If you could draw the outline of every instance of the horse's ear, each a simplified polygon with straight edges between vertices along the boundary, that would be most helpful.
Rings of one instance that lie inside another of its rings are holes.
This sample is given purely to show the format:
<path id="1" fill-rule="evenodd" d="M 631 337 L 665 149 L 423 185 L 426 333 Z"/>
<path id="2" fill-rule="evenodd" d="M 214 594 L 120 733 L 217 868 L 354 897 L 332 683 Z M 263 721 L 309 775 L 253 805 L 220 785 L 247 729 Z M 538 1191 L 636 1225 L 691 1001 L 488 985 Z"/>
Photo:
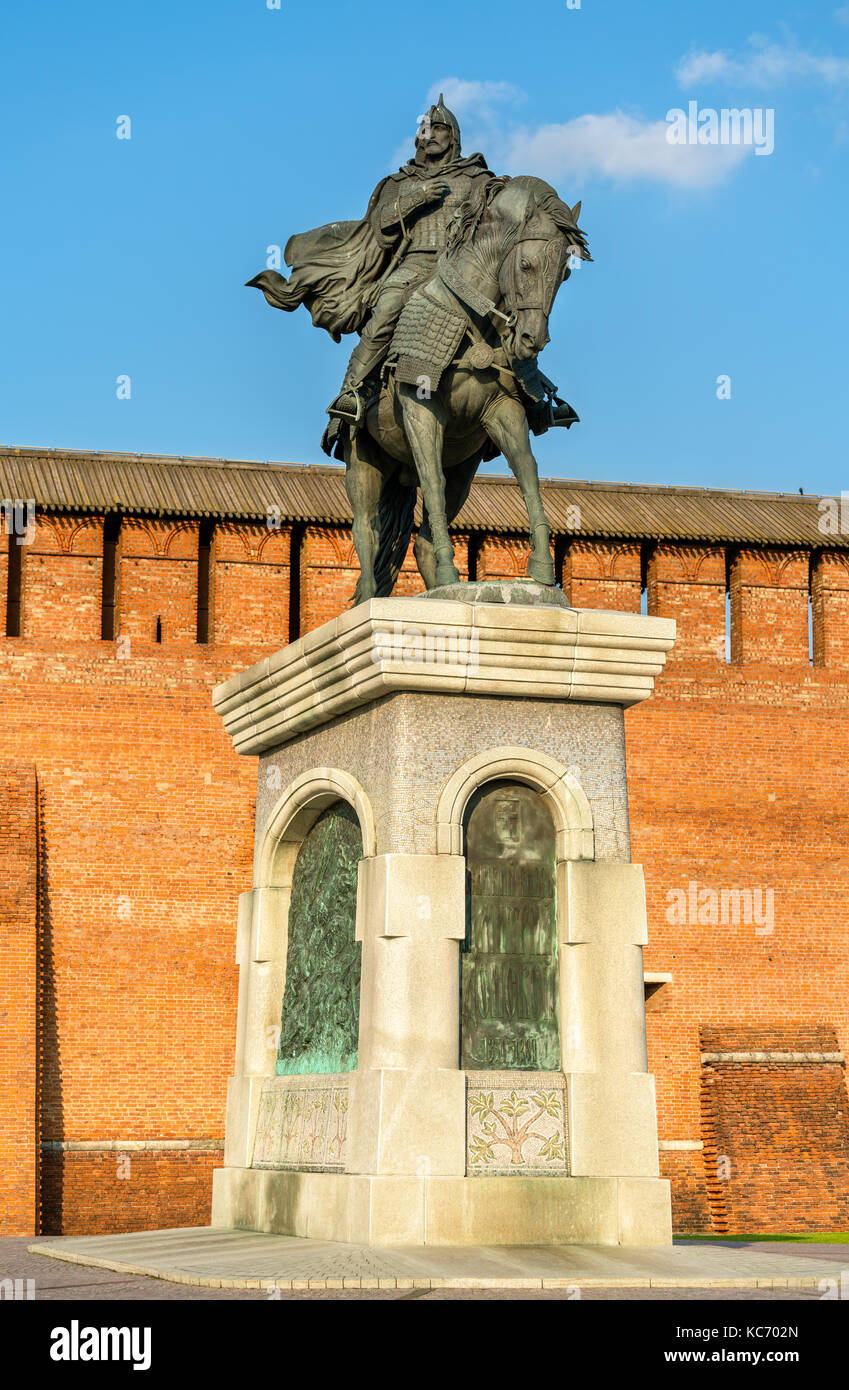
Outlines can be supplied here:
<path id="1" fill-rule="evenodd" d="M 577 225 L 581 209 L 582 203 L 580 199 L 571 210 L 572 221 Z"/>

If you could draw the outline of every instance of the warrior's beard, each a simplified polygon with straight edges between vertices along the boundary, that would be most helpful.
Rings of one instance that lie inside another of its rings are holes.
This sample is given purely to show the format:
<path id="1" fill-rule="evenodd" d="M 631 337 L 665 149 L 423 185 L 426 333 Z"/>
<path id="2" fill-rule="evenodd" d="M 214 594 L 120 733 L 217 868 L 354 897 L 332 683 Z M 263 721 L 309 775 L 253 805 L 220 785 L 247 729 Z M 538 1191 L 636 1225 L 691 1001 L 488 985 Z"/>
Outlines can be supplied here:
<path id="1" fill-rule="evenodd" d="M 439 168 L 454 161 L 458 154 L 457 144 L 453 140 L 447 151 L 437 158 L 428 160 L 423 144 L 416 142 L 416 151 L 412 162 L 421 167 Z"/>

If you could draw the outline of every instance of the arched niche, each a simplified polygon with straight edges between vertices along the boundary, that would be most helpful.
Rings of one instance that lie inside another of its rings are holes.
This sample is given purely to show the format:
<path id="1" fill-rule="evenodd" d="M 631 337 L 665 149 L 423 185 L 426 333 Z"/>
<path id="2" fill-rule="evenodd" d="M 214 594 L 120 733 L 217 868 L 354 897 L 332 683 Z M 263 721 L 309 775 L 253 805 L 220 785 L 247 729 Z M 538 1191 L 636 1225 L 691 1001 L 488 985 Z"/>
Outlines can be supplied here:
<path id="1" fill-rule="evenodd" d="M 564 767 L 546 754 L 519 746 L 507 746 L 488 750 L 469 759 L 461 765 L 444 787 L 437 805 L 437 853 L 463 854 L 465 845 L 464 823 L 468 802 L 480 786 L 496 780 L 513 780 L 532 787 L 542 795 L 551 814 L 555 830 L 557 860 L 594 859 L 594 837 L 592 813 L 589 801 L 578 780 Z"/>
<path id="2" fill-rule="evenodd" d="M 321 817 L 334 803 L 345 802 L 355 815 L 361 837 L 363 859 L 374 856 L 376 839 L 372 807 L 361 785 L 346 772 L 324 767 L 310 770 L 292 781 L 273 806 L 256 852 L 253 893 L 246 896 L 250 920 L 246 920 L 240 985 L 238 1063 L 243 1075 L 270 1077 L 276 1075 L 283 1034 L 281 1025 L 287 978 L 290 915 L 293 882 L 300 849 Z"/>
<path id="3" fill-rule="evenodd" d="M 556 832 L 549 801 L 540 791 L 514 779 L 497 779 L 483 783 L 468 800 L 463 822 L 466 864 L 467 933 L 461 955 L 461 1068 L 468 1071 L 558 1071 L 561 1065 L 556 884 Z"/>
<path id="4" fill-rule="evenodd" d="M 293 868 L 287 915 L 287 964 L 281 1012 L 276 1071 L 278 1075 L 333 1074 L 354 1070 L 357 1064 L 360 983 L 362 948 L 356 930 L 358 864 L 362 857 L 362 836 L 356 812 L 346 800 L 336 799 L 320 812 L 299 846 Z"/>

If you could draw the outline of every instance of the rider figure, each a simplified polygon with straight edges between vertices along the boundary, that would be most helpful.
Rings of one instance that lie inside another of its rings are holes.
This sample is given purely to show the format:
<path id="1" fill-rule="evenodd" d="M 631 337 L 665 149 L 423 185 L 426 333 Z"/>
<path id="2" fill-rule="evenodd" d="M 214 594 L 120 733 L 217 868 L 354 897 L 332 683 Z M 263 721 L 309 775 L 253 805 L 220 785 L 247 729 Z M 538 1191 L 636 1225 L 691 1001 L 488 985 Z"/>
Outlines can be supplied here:
<path id="1" fill-rule="evenodd" d="M 365 385 L 388 351 L 400 312 L 413 290 L 433 277 L 440 254 L 445 250 L 449 225 L 456 208 L 480 188 L 480 181 L 494 178 L 481 154 L 460 157 L 460 129 L 455 115 L 444 105 L 442 94 L 422 119 L 415 141 L 416 155 L 379 185 L 373 196 L 370 221 L 379 242 L 394 253 L 388 269 L 378 283 L 371 310 L 349 362 L 341 391 L 328 409 L 329 416 L 356 424 L 361 418 L 370 393 Z"/>

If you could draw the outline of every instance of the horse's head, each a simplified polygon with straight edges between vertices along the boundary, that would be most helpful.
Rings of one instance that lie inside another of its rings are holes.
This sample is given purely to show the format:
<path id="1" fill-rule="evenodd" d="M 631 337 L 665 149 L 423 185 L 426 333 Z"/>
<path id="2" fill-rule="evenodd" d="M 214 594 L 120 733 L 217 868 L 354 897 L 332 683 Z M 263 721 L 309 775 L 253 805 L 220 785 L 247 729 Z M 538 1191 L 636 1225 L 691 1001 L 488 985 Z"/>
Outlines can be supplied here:
<path id="1" fill-rule="evenodd" d="M 591 260 L 583 232 L 577 226 L 580 203 L 573 209 L 562 202 L 553 188 L 542 180 L 527 175 L 510 180 L 493 203 L 492 211 L 502 223 L 506 248 L 498 267 L 498 282 L 509 324 L 505 339 L 508 350 L 515 359 L 525 361 L 536 357 L 549 340 L 548 321 L 558 288 L 570 275 L 572 257 Z"/>

